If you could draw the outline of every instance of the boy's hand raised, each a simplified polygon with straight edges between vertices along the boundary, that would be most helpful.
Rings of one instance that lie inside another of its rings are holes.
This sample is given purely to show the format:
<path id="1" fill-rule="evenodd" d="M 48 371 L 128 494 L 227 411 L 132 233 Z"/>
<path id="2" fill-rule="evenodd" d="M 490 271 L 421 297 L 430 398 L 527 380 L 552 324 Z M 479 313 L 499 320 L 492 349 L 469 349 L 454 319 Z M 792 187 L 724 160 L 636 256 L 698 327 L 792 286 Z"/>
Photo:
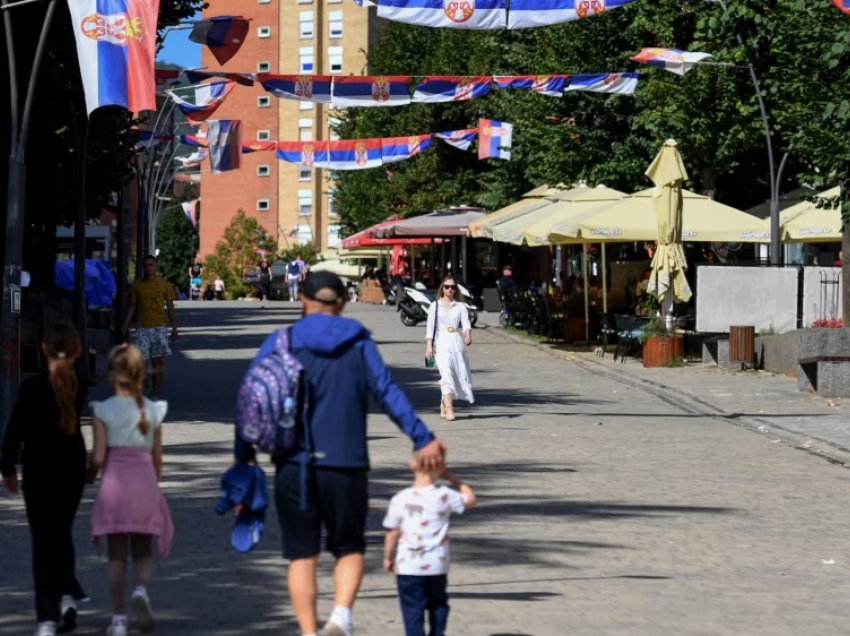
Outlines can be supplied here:
<path id="1" fill-rule="evenodd" d="M 445 454 L 450 448 L 440 440 L 436 438 L 415 453 L 416 460 L 420 468 L 431 471 L 442 469 L 445 464 Z"/>

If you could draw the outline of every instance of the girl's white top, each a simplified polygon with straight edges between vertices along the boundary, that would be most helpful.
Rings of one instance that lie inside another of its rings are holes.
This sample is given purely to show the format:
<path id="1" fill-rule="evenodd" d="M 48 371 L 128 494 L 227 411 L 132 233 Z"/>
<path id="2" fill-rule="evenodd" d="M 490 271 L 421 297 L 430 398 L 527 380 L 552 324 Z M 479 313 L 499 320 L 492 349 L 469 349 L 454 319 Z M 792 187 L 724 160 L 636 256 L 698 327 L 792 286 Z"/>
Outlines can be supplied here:
<path id="1" fill-rule="evenodd" d="M 471 326 L 466 305 L 453 300 L 451 305 L 447 310 L 439 300 L 431 304 L 428 311 L 428 317 L 426 329 L 426 340 L 432 338 L 434 334 L 434 326 L 435 314 L 438 314 L 439 320 L 437 334 L 437 340 L 440 336 L 440 328 L 454 327 L 459 332 L 463 332 L 467 330 L 471 330 Z"/>
<path id="2" fill-rule="evenodd" d="M 128 448 L 149 450 L 153 448 L 155 431 L 161 426 L 167 412 L 168 405 L 167 401 L 153 401 L 143 398 L 144 409 L 148 425 L 148 435 L 143 435 L 138 425 L 141 418 L 141 413 L 135 398 L 114 396 L 104 401 L 91 403 L 92 410 L 95 417 L 104 423 L 107 435 L 107 446 L 111 448 Z"/>

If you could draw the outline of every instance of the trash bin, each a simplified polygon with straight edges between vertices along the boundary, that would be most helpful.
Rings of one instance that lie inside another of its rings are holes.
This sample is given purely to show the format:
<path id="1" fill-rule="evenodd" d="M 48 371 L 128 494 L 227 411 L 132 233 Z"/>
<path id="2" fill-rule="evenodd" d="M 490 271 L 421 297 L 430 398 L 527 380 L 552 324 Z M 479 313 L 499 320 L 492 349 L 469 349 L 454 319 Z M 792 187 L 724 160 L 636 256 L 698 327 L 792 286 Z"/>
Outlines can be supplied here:
<path id="1" fill-rule="evenodd" d="M 752 326 L 731 326 L 729 338 L 729 363 L 754 364 L 755 360 L 755 328 Z"/>

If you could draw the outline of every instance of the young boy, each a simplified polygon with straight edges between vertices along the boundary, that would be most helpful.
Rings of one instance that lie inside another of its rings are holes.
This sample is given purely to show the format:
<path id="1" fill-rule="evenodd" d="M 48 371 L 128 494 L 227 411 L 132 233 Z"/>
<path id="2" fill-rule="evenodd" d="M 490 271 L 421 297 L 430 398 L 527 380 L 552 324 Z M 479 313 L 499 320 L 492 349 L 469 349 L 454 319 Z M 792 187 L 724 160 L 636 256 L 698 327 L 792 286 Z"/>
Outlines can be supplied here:
<path id="1" fill-rule="evenodd" d="M 446 469 L 441 473 L 418 470 L 415 462 L 411 459 L 410 466 L 415 476 L 414 486 L 400 492 L 393 497 L 383 524 L 388 530 L 385 541 L 384 568 L 389 572 L 395 571 L 406 636 L 425 636 L 425 613 L 427 609 L 431 636 L 445 636 L 449 611 L 447 588 L 447 577 L 449 566 L 449 521 L 452 512 L 460 514 L 476 505 L 474 491 Z M 434 485 L 440 476 L 449 481 L 454 488 Z"/>

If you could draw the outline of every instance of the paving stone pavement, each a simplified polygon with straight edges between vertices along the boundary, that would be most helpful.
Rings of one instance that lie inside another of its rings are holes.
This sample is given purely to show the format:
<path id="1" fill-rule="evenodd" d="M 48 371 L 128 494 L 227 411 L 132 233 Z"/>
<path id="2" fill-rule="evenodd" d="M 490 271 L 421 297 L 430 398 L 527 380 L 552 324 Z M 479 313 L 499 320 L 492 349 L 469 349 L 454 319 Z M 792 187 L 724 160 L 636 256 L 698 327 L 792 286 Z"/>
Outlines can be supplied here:
<path id="1" fill-rule="evenodd" d="M 850 555 L 845 534 L 850 518 L 849 471 L 750 431 L 692 411 L 652 392 L 508 339 L 493 329 L 477 329 L 471 354 L 477 402 L 473 408 L 460 405 L 458 422 L 440 422 L 435 372 L 422 368 L 424 328 L 404 328 L 390 308 L 357 305 L 349 311 L 373 330 L 395 375 L 429 423 L 451 445 L 450 464 L 479 493 L 480 507 L 453 522 L 450 634 L 455 636 L 674 635 L 681 636 L 726 635 L 815 636 L 847 633 Z M 232 426 L 229 419 L 239 377 L 265 334 L 297 317 L 294 304 L 195 303 L 178 308 L 183 335 L 168 363 L 170 413 L 166 430 L 165 490 L 178 529 L 172 558 L 159 562 L 152 597 L 160 622 L 158 633 L 178 635 L 297 634 L 288 604 L 275 514 L 260 548 L 246 556 L 228 550 L 229 520 L 213 513 L 219 476 L 228 465 Z M 368 571 L 355 613 L 358 636 L 402 636 L 392 577 L 381 572 L 380 521 L 390 496 L 409 482 L 405 466 L 410 446 L 386 417 L 375 414 L 369 425 L 373 466 Z M 28 534 L 20 500 L 3 497 L 0 506 L 0 636 L 30 634 L 32 621 Z M 88 490 L 77 524 L 80 575 L 93 600 L 83 613 L 80 634 L 101 634 L 110 616 L 104 562 L 89 545 L 86 532 L 93 490 Z M 330 610 L 330 562 L 323 560 L 321 612 Z"/>

